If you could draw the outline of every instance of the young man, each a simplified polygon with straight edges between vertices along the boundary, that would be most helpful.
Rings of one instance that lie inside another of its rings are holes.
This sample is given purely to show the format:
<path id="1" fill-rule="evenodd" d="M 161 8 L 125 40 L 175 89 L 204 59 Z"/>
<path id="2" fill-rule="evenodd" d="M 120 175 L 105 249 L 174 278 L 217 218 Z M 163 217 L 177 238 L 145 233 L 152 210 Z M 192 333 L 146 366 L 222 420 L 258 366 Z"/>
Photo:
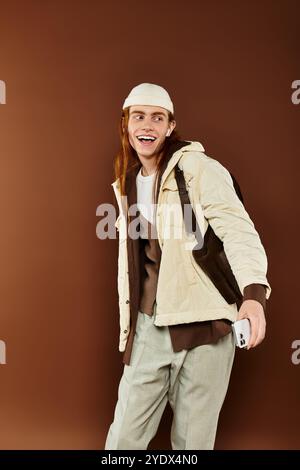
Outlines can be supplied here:
<path id="1" fill-rule="evenodd" d="M 118 289 L 119 296 L 120 326 L 119 350 L 123 352 L 124 371 L 120 381 L 114 419 L 109 429 L 104 449 L 147 449 L 149 443 L 155 435 L 165 407 L 169 400 L 173 413 L 171 443 L 173 449 L 213 449 L 219 415 L 227 390 L 235 352 L 231 323 L 237 319 L 248 318 L 251 324 L 251 336 L 248 349 L 255 347 L 264 339 L 266 326 L 265 315 L 266 300 L 270 296 L 271 288 L 266 277 L 267 267 L 266 254 L 254 225 L 235 191 L 230 173 L 216 160 L 205 154 L 203 146 L 198 142 L 181 140 L 177 132 L 173 104 L 167 91 L 159 85 L 143 83 L 133 88 L 124 102 L 120 127 L 121 149 L 115 160 L 116 181 L 112 184 L 119 207 L 119 215 L 115 224 L 119 232 Z M 226 254 L 242 295 L 242 303 L 229 304 L 195 261 L 186 243 L 192 239 L 184 230 L 184 222 L 174 170 L 177 163 L 183 172 L 192 206 L 196 209 L 197 219 L 203 238 L 209 223 L 223 243 Z M 175 222 L 166 212 L 172 206 L 180 207 Z M 178 238 L 171 229 L 178 229 L 182 236 Z M 140 228 L 139 236 L 134 236 L 133 228 Z M 130 210 L 137 204 L 138 212 Z"/>

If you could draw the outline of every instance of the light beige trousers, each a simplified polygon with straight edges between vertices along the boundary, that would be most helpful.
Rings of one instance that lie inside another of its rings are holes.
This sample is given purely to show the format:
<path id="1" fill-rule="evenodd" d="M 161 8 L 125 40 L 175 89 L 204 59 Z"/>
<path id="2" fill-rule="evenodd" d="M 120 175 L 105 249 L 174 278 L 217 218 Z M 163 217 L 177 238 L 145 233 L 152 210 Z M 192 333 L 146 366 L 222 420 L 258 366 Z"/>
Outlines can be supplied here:
<path id="1" fill-rule="evenodd" d="M 234 339 L 231 333 L 220 339 L 216 344 L 202 345 L 191 349 L 173 352 L 168 326 L 159 327 L 154 324 L 156 308 L 155 304 L 153 317 L 139 311 L 130 365 L 125 364 L 118 390 L 118 399 L 114 413 L 114 418 L 107 435 L 104 449 L 111 450 L 125 450 L 146 449 L 157 431 L 165 407 L 169 399 L 173 414 L 171 433 L 171 444 L 173 450 L 196 450 L 213 449 L 214 445 L 219 415 L 228 387 L 235 351 Z"/>

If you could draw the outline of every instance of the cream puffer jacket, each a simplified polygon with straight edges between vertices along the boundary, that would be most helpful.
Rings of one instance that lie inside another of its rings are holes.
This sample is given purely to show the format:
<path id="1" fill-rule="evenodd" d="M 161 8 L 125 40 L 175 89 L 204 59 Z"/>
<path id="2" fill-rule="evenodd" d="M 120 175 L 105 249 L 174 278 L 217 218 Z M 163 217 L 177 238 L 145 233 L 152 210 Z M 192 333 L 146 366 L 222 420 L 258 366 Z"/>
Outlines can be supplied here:
<path id="1" fill-rule="evenodd" d="M 174 170 L 176 163 L 183 170 L 191 203 L 194 209 L 203 238 L 209 222 L 217 236 L 222 240 L 226 255 L 241 292 L 248 284 L 257 283 L 266 285 L 266 299 L 270 298 L 271 288 L 266 276 L 268 264 L 265 250 L 252 221 L 235 191 L 230 173 L 221 163 L 205 154 L 202 144 L 196 141 L 188 141 L 188 145 L 175 152 L 170 159 L 162 176 L 158 200 L 158 209 L 156 215 L 156 224 L 159 243 L 162 251 L 156 298 L 157 303 L 155 325 L 161 326 L 200 321 L 222 319 L 236 320 L 238 311 L 236 304 L 228 304 L 208 277 L 194 260 L 191 249 L 197 243 L 194 236 L 185 232 L 181 206 Z M 119 234 L 118 275 L 118 283 L 120 326 L 119 351 L 124 352 L 130 328 L 129 283 L 126 239 L 127 227 L 127 197 L 121 197 L 118 180 L 112 183 L 119 209 L 119 214 L 115 224 Z M 170 206 L 175 217 L 170 216 Z M 183 235 L 178 238 L 178 233 Z"/>

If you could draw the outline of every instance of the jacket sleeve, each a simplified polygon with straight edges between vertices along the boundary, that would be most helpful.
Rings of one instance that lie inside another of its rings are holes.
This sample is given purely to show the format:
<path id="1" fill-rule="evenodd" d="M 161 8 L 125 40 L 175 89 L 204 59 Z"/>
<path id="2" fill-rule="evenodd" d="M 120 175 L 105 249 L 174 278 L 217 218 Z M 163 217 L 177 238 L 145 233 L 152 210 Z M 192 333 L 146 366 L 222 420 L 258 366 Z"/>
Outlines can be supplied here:
<path id="1" fill-rule="evenodd" d="M 263 293 L 261 288 L 257 287 L 258 284 L 265 286 L 265 296 L 267 300 L 270 296 L 272 290 L 266 277 L 268 265 L 266 253 L 261 241 L 260 237 L 248 213 L 236 193 L 230 173 L 221 163 L 214 159 L 209 159 L 206 163 L 201 175 L 199 184 L 200 188 L 200 202 L 205 217 L 218 237 L 222 240 L 225 252 L 232 270 L 244 299 L 254 298 L 263 304 Z"/>

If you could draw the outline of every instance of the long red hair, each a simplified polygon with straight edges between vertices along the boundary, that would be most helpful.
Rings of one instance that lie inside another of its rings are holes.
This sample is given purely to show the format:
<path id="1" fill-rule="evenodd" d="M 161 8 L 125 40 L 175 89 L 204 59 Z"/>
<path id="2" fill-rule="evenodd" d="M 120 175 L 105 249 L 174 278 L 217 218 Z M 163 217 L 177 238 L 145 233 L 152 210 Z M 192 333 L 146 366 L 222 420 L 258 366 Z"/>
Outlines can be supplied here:
<path id="1" fill-rule="evenodd" d="M 129 142 L 128 132 L 129 110 L 129 106 L 128 108 L 123 109 L 118 129 L 121 143 L 120 149 L 114 160 L 114 168 L 115 178 L 119 179 L 121 195 L 126 195 L 125 184 L 127 172 L 128 172 L 142 165 L 136 152 Z M 157 195 L 157 182 L 164 168 L 164 162 L 166 153 L 170 145 L 175 142 L 181 140 L 181 137 L 175 127 L 170 136 L 165 138 L 164 144 L 157 158 L 157 172 L 154 184 L 154 188 L 156 188 L 156 197 Z M 169 122 L 175 120 L 174 115 L 168 110 L 168 118 Z"/>

